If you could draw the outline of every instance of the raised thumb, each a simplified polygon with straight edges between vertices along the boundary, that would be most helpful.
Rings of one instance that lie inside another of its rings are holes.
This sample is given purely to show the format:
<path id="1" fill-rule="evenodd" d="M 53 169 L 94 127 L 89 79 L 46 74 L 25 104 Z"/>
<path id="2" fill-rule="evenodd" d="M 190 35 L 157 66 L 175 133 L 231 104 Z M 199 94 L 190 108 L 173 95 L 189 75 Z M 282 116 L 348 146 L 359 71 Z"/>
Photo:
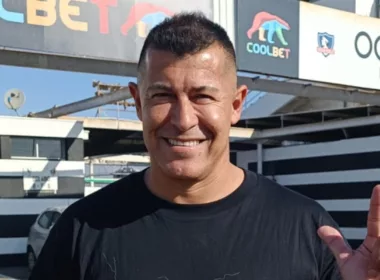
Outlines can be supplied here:
<path id="1" fill-rule="evenodd" d="M 328 226 L 323 226 L 318 229 L 318 234 L 320 238 L 321 238 L 331 251 L 335 257 L 339 267 L 342 267 L 346 261 L 352 254 L 352 250 L 348 244 L 347 245 L 344 238 L 338 230 L 332 227 Z"/>

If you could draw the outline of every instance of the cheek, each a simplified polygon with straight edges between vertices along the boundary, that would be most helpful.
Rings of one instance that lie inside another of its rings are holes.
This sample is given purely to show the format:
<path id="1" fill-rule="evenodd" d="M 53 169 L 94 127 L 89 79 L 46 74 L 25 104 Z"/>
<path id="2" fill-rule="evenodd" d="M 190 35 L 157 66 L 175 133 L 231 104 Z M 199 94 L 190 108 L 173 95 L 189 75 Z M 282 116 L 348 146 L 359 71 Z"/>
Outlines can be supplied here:
<path id="1" fill-rule="evenodd" d="M 226 122 L 230 124 L 230 121 L 227 116 L 228 116 L 228 109 L 225 108 L 221 106 L 205 106 L 208 107 L 203 109 L 200 115 L 201 115 L 202 123 L 204 123 L 208 128 L 208 129 L 212 130 L 215 135 L 223 133 L 226 127 Z"/>
<path id="2" fill-rule="evenodd" d="M 143 121 L 146 126 L 151 128 L 152 129 L 153 129 L 162 124 L 168 116 L 170 111 L 170 105 L 168 104 L 159 104 L 161 105 L 150 106 L 146 105 L 148 106 L 143 107 L 142 114 Z"/>

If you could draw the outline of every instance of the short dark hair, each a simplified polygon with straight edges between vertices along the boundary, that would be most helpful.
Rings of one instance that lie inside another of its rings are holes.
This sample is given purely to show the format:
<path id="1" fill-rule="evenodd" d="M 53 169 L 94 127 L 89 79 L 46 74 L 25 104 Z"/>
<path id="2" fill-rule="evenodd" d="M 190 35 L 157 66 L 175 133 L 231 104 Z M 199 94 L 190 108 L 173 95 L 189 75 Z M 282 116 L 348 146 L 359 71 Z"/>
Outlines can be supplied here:
<path id="1" fill-rule="evenodd" d="M 145 57 L 149 49 L 172 52 L 180 58 L 188 55 L 195 54 L 207 48 L 217 42 L 225 51 L 227 55 L 231 58 L 232 62 L 236 65 L 236 54 L 232 43 L 228 36 L 227 32 L 218 24 L 210 20 L 201 12 L 183 12 L 177 14 L 170 18 L 166 19 L 151 30 L 146 39 L 142 48 L 138 64 L 138 68 L 140 68 L 144 62 Z"/>

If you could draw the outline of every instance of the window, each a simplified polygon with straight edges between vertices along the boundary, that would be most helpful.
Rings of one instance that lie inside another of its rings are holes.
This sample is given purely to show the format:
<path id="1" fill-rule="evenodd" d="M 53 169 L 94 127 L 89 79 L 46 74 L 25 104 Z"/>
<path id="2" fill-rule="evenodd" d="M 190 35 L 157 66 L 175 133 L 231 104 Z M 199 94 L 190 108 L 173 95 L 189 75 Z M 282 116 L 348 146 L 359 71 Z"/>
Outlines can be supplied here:
<path id="1" fill-rule="evenodd" d="M 57 221 L 61 215 L 59 212 L 55 211 L 47 211 L 43 213 L 38 220 L 38 225 L 43 228 L 45 229 L 49 229 L 54 226 Z"/>
<path id="2" fill-rule="evenodd" d="M 11 155 L 15 157 L 35 157 L 36 155 L 34 140 L 31 138 L 11 137 Z"/>
<path id="3" fill-rule="evenodd" d="M 38 152 L 39 152 L 38 157 L 56 159 L 60 159 L 62 156 L 62 143 L 60 140 L 56 139 L 39 139 L 35 142 L 37 142 Z"/>
<path id="4" fill-rule="evenodd" d="M 63 158 L 64 151 L 63 146 L 63 140 L 59 139 L 40 138 L 24 137 L 11 137 L 11 145 L 12 147 L 11 152 L 11 156 L 17 158 L 33 158 L 56 159 L 58 160 Z"/>
<path id="5" fill-rule="evenodd" d="M 52 218 L 51 225 L 54 226 L 56 222 L 57 222 L 61 215 L 60 213 L 55 211 Z"/>
<path id="6" fill-rule="evenodd" d="M 38 225 L 41 227 L 45 229 L 49 229 L 52 219 L 53 213 L 54 212 L 48 211 L 44 213 L 40 216 L 40 217 L 38 221 Z"/>

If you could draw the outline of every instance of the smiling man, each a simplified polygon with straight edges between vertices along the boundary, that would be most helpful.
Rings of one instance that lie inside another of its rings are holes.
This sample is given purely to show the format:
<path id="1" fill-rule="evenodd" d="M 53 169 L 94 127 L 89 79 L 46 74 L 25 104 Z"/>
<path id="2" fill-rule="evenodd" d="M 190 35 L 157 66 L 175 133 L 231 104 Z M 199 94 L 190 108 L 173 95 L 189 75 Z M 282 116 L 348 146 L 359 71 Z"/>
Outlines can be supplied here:
<path id="1" fill-rule="evenodd" d="M 331 280 L 340 278 L 340 270 L 345 280 L 379 279 L 376 242 L 380 227 L 380 188 L 375 188 L 369 216 L 368 237 L 358 251 L 353 251 L 346 245 L 333 220 L 319 204 L 278 185 L 266 178 L 234 166 L 229 159 L 229 129 L 239 120 L 247 86 L 237 86 L 235 54 L 232 43 L 223 29 L 200 14 L 178 14 L 153 28 L 145 42 L 138 66 L 138 82 L 129 86 L 135 100 L 138 117 L 142 120 L 144 140 L 151 157 L 151 167 L 143 171 L 132 174 L 77 202 L 67 209 L 53 228 L 29 279 L 34 280 L 106 280 L 151 280 L 158 279 L 181 280 L 200 279 L 204 280 L 231 279 Z M 330 251 L 317 233 L 330 245 Z"/>
<path id="2" fill-rule="evenodd" d="M 135 100 L 138 115 L 143 124 L 144 141 L 151 157 L 151 167 L 146 173 L 147 183 L 151 192 L 163 199 L 182 204 L 205 203 L 220 199 L 231 193 L 243 182 L 244 172 L 229 162 L 229 134 L 230 126 L 239 120 L 243 101 L 247 93 L 247 86 L 237 87 L 237 81 L 234 49 L 224 30 L 208 20 L 191 15 L 175 18 L 179 22 L 165 21 L 149 35 L 142 50 L 139 65 L 138 85 L 130 83 L 130 90 Z M 176 38 L 177 32 L 183 32 L 182 36 Z M 196 29 L 205 28 L 203 34 Z"/>

